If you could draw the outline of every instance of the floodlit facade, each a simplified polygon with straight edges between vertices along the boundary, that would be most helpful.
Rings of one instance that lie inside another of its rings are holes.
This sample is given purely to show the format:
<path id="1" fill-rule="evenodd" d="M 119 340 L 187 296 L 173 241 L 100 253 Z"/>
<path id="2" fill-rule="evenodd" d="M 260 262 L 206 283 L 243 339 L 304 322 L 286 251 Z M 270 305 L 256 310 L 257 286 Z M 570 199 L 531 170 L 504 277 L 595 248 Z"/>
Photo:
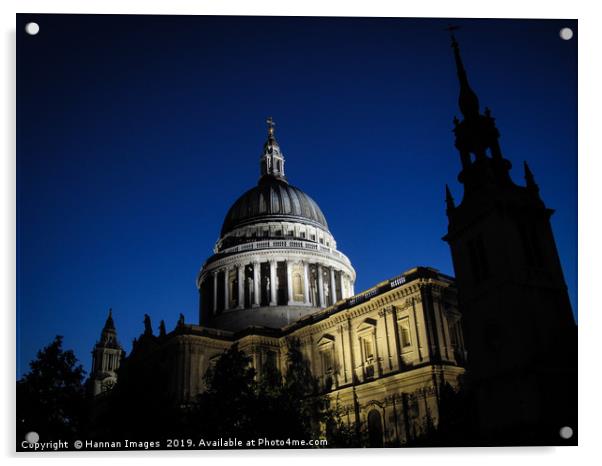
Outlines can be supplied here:
<path id="1" fill-rule="evenodd" d="M 452 278 L 427 267 L 414 268 L 358 294 L 353 293 L 356 274 L 349 259 L 339 250 L 324 215 L 316 202 L 301 190 L 289 184 L 284 173 L 284 157 L 275 138 L 273 123 L 269 120 L 268 136 L 260 161 L 260 178 L 257 186 L 243 194 L 228 211 L 212 255 L 201 268 L 196 280 L 200 295 L 200 317 L 198 325 L 185 323 L 182 316 L 173 332 L 166 333 L 162 324 L 159 336 L 153 335 L 149 317 L 145 318 L 145 331 L 135 342 L 129 360 L 160 363 L 168 372 L 167 389 L 175 403 L 185 406 L 204 390 L 204 374 L 219 356 L 234 343 L 251 357 L 259 378 L 266 363 L 274 363 L 284 374 L 289 340 L 296 338 L 322 388 L 339 408 L 347 422 L 367 431 L 371 445 L 402 444 L 418 436 L 438 419 L 438 390 L 446 383 L 456 387 L 466 357 L 455 285 Z M 111 386 L 102 382 L 103 373 L 98 373 L 95 394 Z"/>

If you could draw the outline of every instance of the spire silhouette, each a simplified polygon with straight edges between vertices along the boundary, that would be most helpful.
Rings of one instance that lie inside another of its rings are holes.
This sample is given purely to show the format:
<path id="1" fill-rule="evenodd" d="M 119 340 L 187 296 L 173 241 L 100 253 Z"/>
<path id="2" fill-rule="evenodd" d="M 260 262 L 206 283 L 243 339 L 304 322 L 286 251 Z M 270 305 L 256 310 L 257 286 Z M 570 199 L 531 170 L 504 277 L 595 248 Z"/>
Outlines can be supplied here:
<path id="1" fill-rule="evenodd" d="M 104 326 L 104 330 L 115 330 L 115 326 L 112 315 L 112 308 L 110 308 L 109 311 L 109 313 Z"/>
<path id="2" fill-rule="evenodd" d="M 449 188 L 448 184 L 445 185 L 446 191 L 446 209 L 448 214 L 450 213 L 449 212 L 455 209 L 455 205 L 453 197 Z"/>
<path id="3" fill-rule="evenodd" d="M 460 109 L 465 118 L 475 118 L 479 116 L 479 101 L 477 96 L 470 86 L 465 68 L 461 57 L 459 45 L 453 33 L 451 35 L 451 45 L 454 51 L 454 55 L 456 66 L 457 74 L 460 86 L 459 97 L 458 101 Z"/>
<path id="4" fill-rule="evenodd" d="M 524 175 L 526 183 L 526 188 L 530 191 L 536 194 L 540 193 L 539 192 L 539 188 L 535 181 L 534 176 L 527 162 L 525 160 L 524 163 Z"/>
<path id="5" fill-rule="evenodd" d="M 459 150 L 462 166 L 462 170 L 457 179 L 469 190 L 480 189 L 485 186 L 506 185 L 511 182 L 509 175 L 510 162 L 503 158 L 499 143 L 500 135 L 490 109 L 485 107 L 484 113 L 480 113 L 480 104 L 477 96 L 470 86 L 466 70 L 462 59 L 458 42 L 452 32 L 451 43 L 459 85 L 459 94 L 458 101 L 460 110 L 463 116 L 462 121 L 455 116 L 453 121 L 455 138 L 455 147 Z M 455 28 L 449 28 L 451 32 Z"/>

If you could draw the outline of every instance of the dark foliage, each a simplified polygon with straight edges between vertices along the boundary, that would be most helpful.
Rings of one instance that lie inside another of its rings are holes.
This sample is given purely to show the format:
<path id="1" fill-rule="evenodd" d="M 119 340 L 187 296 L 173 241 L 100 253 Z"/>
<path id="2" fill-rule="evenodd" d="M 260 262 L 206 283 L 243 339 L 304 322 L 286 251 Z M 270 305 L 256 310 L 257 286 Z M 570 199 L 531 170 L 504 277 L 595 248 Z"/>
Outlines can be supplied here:
<path id="1" fill-rule="evenodd" d="M 208 439 L 235 437 L 244 440 L 263 438 L 271 440 L 307 440 L 327 437 L 330 446 L 337 446 L 330 443 L 335 440 L 339 446 L 347 446 L 346 435 L 338 411 L 332 409 L 327 396 L 319 393 L 317 380 L 311 373 L 308 363 L 301 353 L 298 341 L 292 339 L 289 343 L 285 375 L 283 377 L 273 362 L 269 362 L 262 368 L 261 375 L 256 382 L 255 371 L 251 366 L 249 358 L 234 345 L 220 357 L 214 368 L 209 371 L 206 377 L 207 391 L 200 395 L 189 415 L 197 429 Z"/>
<path id="2" fill-rule="evenodd" d="M 178 406 L 167 395 L 167 384 L 170 379 L 170 367 L 156 358 L 149 360 L 124 360 L 118 374 L 118 383 L 110 391 L 94 400 L 93 419 L 88 433 L 90 438 L 101 440 L 165 440 L 179 437 L 212 440 L 235 438 L 243 441 L 264 438 L 270 440 L 313 440 L 327 438 L 329 446 L 354 446 L 354 430 L 348 428 L 342 420 L 338 408 L 333 409 L 327 396 L 320 392 L 317 379 L 312 375 L 308 363 L 302 355 L 298 341 L 292 340 L 289 345 L 284 377 L 273 360 L 268 360 L 262 368 L 258 377 L 249 357 L 235 344 L 222 354 L 207 372 L 204 379 L 206 388 L 189 406 Z"/>
<path id="3" fill-rule="evenodd" d="M 84 424 L 85 414 L 85 393 L 83 382 L 85 371 L 71 350 L 62 350 L 62 336 L 56 336 L 52 343 L 38 351 L 36 359 L 30 362 L 30 372 L 24 375 L 21 380 L 17 381 L 17 403 L 16 407 L 17 417 L 17 439 L 22 439 L 27 432 L 36 431 L 44 441 L 51 440 L 70 440 L 78 438 Z"/>
<path id="4" fill-rule="evenodd" d="M 89 433 L 91 437 L 106 440 L 121 440 L 125 439 L 154 441 L 173 437 L 181 431 L 182 413 L 168 396 L 165 383 L 169 378 L 169 368 L 166 362 L 159 359 L 152 364 L 146 361 L 132 361 L 125 358 L 118 372 L 118 383 L 110 390 L 94 401 L 91 412 L 92 421 Z"/>
<path id="5" fill-rule="evenodd" d="M 242 439 L 254 438 L 255 422 L 260 412 L 257 405 L 257 384 L 255 380 L 255 371 L 252 367 L 250 358 L 238 349 L 237 345 L 233 345 L 216 361 L 215 366 L 209 369 L 205 377 L 207 389 L 204 393 L 200 395 L 189 413 L 189 420 L 192 430 L 199 433 L 204 437 L 212 439 L 235 437 Z"/>

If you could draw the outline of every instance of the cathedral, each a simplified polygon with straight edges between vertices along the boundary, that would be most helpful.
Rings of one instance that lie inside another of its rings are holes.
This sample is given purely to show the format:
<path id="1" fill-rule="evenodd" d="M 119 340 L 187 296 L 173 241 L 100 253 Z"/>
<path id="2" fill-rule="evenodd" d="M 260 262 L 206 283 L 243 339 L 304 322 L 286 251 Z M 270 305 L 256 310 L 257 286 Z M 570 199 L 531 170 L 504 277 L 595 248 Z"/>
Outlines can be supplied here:
<path id="1" fill-rule="evenodd" d="M 285 158 L 275 134 L 275 123 L 269 118 L 266 140 L 259 161 L 259 182 L 239 197 L 226 213 L 217 243 L 195 278 L 199 294 L 199 323 L 187 323 L 181 315 L 176 327 L 168 333 L 162 321 L 156 336 L 147 315 L 144 333 L 134 341 L 129 361 L 168 360 L 170 369 L 168 391 L 175 404 L 185 406 L 204 390 L 204 375 L 221 354 L 234 343 L 251 358 L 258 376 L 269 362 L 284 372 L 288 341 L 297 339 L 313 373 L 329 397 L 341 407 L 346 421 L 368 430 L 371 446 L 403 444 L 420 435 L 430 425 L 438 425 L 441 388 L 445 383 L 456 389 L 466 371 L 471 375 L 477 395 L 479 427 L 493 435 L 500 426 L 537 425 L 548 408 L 576 384 L 573 353 L 575 326 L 549 220 L 552 211 L 543 204 L 533 175 L 525 163 L 526 187 L 515 184 L 509 176 L 510 162 L 502 156 L 495 122 L 488 107 L 481 113 L 477 96 L 470 87 L 457 42 L 451 39 L 460 87 L 459 107 L 464 119 L 454 119 L 456 143 L 462 166 L 458 180 L 465 186 L 462 202 L 457 206 L 447 188 L 448 231 L 444 239 L 450 246 L 456 277 L 448 276 L 431 267 L 414 267 L 356 294 L 354 287 L 356 272 L 350 259 L 339 248 L 318 203 L 298 187 L 292 185 L 285 171 Z M 125 355 L 119 343 L 111 312 L 94 349 L 90 387 L 94 396 L 106 394 L 117 381 L 117 370 Z M 555 409 L 554 422 L 569 422 L 573 404 L 566 409 Z M 540 364 L 533 370 L 534 361 L 548 361 L 549 352 L 554 352 L 554 364 Z M 559 392 L 541 392 L 547 383 L 553 383 Z"/>

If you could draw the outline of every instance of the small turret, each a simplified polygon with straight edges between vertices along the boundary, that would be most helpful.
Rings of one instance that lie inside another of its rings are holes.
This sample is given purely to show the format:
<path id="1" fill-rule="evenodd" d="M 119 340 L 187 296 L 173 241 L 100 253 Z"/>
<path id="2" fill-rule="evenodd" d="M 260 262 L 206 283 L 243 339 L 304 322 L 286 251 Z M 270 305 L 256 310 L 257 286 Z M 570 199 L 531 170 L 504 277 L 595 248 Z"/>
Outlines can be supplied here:
<path id="1" fill-rule="evenodd" d="M 539 188 L 535 181 L 534 176 L 530 169 L 527 162 L 524 160 L 524 174 L 526 185 L 527 190 L 539 198 Z"/>
<path id="2" fill-rule="evenodd" d="M 109 314 L 102 330 L 100 339 L 96 344 L 92 352 L 92 368 L 89 382 L 91 393 L 95 396 L 110 389 L 117 381 L 117 371 L 120 365 L 124 352 L 117 339 L 116 327 L 113 320 L 112 309 L 109 309 Z"/>

